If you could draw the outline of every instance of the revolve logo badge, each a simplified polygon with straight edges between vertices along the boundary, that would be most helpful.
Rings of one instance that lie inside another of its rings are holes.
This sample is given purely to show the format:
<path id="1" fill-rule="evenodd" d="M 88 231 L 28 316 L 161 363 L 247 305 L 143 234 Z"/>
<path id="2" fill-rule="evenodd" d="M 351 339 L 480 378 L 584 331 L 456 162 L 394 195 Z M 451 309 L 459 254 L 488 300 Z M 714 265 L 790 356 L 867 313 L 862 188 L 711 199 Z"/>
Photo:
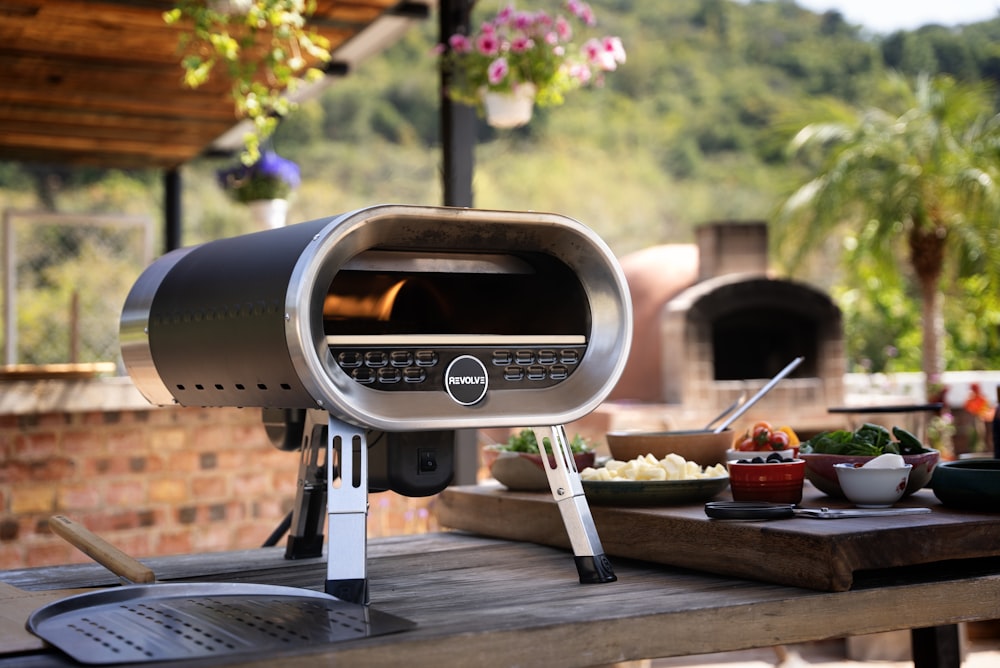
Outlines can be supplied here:
<path id="1" fill-rule="evenodd" d="M 467 406 L 476 404 L 485 397 L 488 387 L 488 376 L 486 366 L 477 358 L 470 355 L 463 355 L 454 359 L 448 366 L 444 375 L 445 388 L 450 397 L 459 404 Z"/>

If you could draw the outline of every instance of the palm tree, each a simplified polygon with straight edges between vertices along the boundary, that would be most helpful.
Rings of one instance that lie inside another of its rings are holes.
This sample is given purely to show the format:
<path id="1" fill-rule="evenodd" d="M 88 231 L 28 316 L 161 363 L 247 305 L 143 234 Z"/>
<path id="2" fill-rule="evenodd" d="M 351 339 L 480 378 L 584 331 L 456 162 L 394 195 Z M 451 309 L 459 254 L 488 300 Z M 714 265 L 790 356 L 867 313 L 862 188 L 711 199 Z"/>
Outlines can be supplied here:
<path id="1" fill-rule="evenodd" d="M 1000 287 L 1000 230 L 997 217 L 1000 188 L 996 180 L 1000 155 L 1000 115 L 996 114 L 991 90 L 983 84 L 960 84 L 947 77 L 920 76 L 913 85 L 901 77 L 891 76 L 894 109 L 869 108 L 856 113 L 850 121 L 810 124 L 798 132 L 791 145 L 794 153 L 816 163 L 812 178 L 785 202 L 778 217 L 778 243 L 793 272 L 818 245 L 838 232 L 852 231 L 858 247 L 852 256 L 869 262 L 885 275 L 902 273 L 906 264 L 912 271 L 921 303 L 922 365 L 927 386 L 938 380 L 944 361 L 944 328 L 941 293 L 945 272 L 978 272 L 987 278 L 994 294 Z"/>

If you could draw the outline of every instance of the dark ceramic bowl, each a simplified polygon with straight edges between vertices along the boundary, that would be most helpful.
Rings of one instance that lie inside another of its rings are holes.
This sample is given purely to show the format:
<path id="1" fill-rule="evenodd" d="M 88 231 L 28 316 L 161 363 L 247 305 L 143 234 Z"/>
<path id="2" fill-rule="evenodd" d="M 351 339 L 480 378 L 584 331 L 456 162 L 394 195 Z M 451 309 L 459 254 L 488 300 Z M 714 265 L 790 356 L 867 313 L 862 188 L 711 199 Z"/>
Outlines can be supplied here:
<path id="1" fill-rule="evenodd" d="M 862 465 L 875 458 L 871 456 L 860 456 L 805 453 L 800 453 L 799 457 L 806 461 L 805 477 L 820 491 L 837 498 L 846 499 L 839 482 L 834 465 L 844 463 Z M 936 450 L 929 450 L 922 453 L 903 456 L 904 462 L 912 465 L 903 498 L 909 496 L 930 483 L 933 472 L 940 458 L 940 452 Z"/>
<path id="2" fill-rule="evenodd" d="M 931 483 L 935 496 L 946 506 L 971 510 L 1000 511 L 1000 459 L 968 459 L 941 463 L 935 468 Z"/>

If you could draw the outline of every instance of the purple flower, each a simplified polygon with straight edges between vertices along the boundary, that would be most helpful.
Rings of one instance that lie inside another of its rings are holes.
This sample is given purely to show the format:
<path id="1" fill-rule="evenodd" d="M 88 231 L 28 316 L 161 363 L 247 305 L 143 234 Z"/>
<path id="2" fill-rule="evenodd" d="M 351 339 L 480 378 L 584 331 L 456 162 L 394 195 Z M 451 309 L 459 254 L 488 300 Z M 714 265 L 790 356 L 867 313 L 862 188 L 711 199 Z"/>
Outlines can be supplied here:
<path id="1" fill-rule="evenodd" d="M 264 177 L 282 181 L 292 189 L 298 188 L 301 183 L 300 169 L 297 164 L 292 161 L 282 157 L 271 151 L 264 151 L 259 159 L 250 169 L 258 175 Z"/>
<path id="2" fill-rule="evenodd" d="M 297 164 L 270 151 L 264 151 L 257 162 L 249 166 L 241 164 L 218 172 L 219 185 L 238 202 L 247 202 L 265 199 L 284 199 L 301 184 L 301 174 Z"/>

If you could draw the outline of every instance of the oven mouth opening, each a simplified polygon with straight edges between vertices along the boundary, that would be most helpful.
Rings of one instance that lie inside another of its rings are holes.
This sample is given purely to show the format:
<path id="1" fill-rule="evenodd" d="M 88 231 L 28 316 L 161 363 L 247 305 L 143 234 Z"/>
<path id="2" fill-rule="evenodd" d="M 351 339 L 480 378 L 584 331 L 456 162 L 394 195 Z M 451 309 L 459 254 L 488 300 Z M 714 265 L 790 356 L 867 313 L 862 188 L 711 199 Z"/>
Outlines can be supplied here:
<path id="1" fill-rule="evenodd" d="M 369 336 L 392 342 L 493 343 L 522 341 L 584 343 L 590 328 L 589 302 L 583 287 L 573 271 L 560 260 L 542 253 L 494 254 L 464 252 L 424 254 L 401 251 L 376 250 L 360 253 L 336 273 L 323 299 L 323 329 L 328 342 L 349 344 Z"/>

